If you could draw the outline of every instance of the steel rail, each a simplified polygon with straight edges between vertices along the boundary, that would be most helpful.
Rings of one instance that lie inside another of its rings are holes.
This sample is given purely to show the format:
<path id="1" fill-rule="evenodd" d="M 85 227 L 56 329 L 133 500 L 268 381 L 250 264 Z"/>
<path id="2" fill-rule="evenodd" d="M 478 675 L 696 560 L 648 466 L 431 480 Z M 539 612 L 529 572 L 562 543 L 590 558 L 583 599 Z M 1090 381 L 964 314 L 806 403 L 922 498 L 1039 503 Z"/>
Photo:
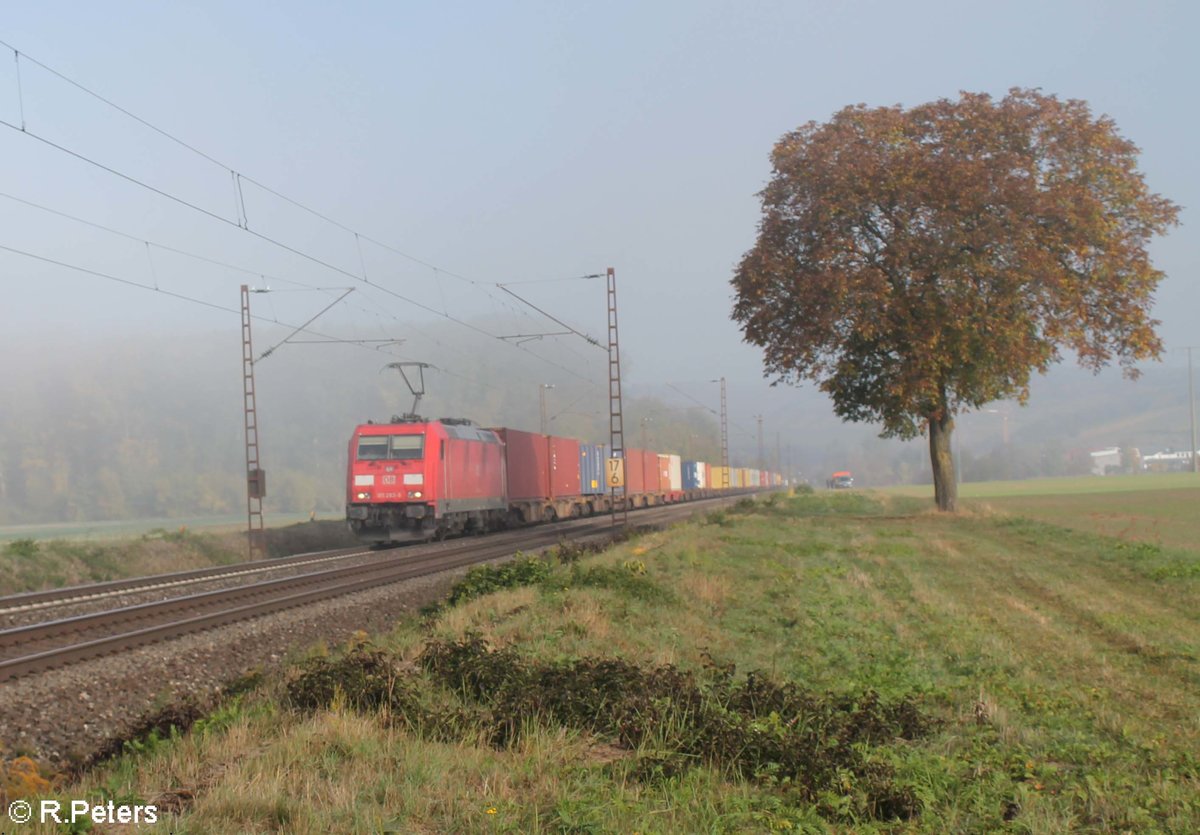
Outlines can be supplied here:
<path id="1" fill-rule="evenodd" d="M 217 607 L 243 600 L 283 594 L 295 589 L 332 583 L 334 588 L 357 576 L 385 575 L 398 564 L 419 566 L 436 565 L 459 554 L 477 554 L 481 551 L 479 541 L 456 540 L 451 543 L 416 553 L 404 552 L 381 560 L 354 565 L 265 580 L 256 583 L 180 596 L 29 625 L 0 630 L 0 653 L 19 647 L 64 636 L 111 628 L 124 624 L 171 616 L 178 612 Z M 511 553 L 512 546 L 507 541 L 483 543 L 488 552 L 496 548 L 503 554 Z M 546 538 L 547 534 L 543 532 L 537 539 Z"/>
<path id="2" fill-rule="evenodd" d="M 15 614 L 58 605 L 67 605 L 126 594 L 175 587 L 203 581 L 225 579 L 300 565 L 321 563 L 366 554 L 370 551 L 360 545 L 348 548 L 313 552 L 266 560 L 247 561 L 220 566 L 164 573 L 9 595 L 0 597 L 0 616 Z M 428 547 L 426 543 L 417 542 L 406 545 L 412 550 Z M 739 491 L 716 498 L 740 497 L 746 491 Z M 673 504 L 640 509 L 636 512 L 674 506 Z M 711 499 L 701 499 L 689 503 L 703 502 Z"/>
<path id="3" fill-rule="evenodd" d="M 360 546 L 324 552 L 312 552 L 275 559 L 244 562 L 206 568 L 164 573 L 18 594 L 0 597 L 0 616 L 56 605 L 64 605 L 118 595 L 171 587 L 209 580 L 216 580 L 308 564 L 335 560 L 367 553 L 367 549 Z"/>
<path id="4" fill-rule="evenodd" d="M 410 551 L 381 562 L 315 572 L 226 589 L 7 630 L 0 633 L 0 648 L 30 644 L 84 631 L 130 624 L 149 618 L 183 614 L 199 608 L 219 607 L 217 611 L 194 615 L 63 646 L 43 650 L 0 661 L 0 682 L 102 655 L 109 654 L 326 599 L 512 555 L 517 548 L 545 548 L 567 539 L 585 541 L 611 537 L 613 530 L 609 521 L 592 518 L 491 537 L 486 542 L 468 541 L 414 553 Z M 737 496 L 727 496 L 648 508 L 638 515 L 641 521 L 651 522 L 689 515 L 708 506 L 731 503 Z"/>

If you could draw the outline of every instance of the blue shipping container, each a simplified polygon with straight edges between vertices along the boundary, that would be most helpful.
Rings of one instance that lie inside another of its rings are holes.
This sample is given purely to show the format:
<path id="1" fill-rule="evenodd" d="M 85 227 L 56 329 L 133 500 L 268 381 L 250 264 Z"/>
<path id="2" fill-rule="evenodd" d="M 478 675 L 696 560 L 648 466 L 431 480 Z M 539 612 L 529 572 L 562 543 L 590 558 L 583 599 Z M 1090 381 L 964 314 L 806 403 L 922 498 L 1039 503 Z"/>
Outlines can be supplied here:
<path id="1" fill-rule="evenodd" d="M 704 486 L 701 475 L 701 463 L 694 461 L 684 461 L 682 467 L 682 485 L 684 490 L 691 490 L 702 489 Z"/>
<path id="2" fill-rule="evenodd" d="M 581 492 L 585 495 L 593 495 L 606 493 L 607 489 L 605 481 L 605 447 L 601 445 L 580 443 L 580 468 Z"/>

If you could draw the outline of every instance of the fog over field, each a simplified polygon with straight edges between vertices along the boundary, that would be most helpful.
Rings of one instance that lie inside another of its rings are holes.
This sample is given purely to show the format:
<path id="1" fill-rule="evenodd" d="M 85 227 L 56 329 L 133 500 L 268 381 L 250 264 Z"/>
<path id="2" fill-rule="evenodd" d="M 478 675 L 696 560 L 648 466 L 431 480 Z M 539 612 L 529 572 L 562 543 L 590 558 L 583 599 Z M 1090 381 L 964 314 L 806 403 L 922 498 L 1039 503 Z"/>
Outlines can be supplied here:
<path id="1" fill-rule="evenodd" d="M 0 524 L 231 514 L 244 509 L 244 459 L 240 345 L 237 329 L 114 336 L 65 336 L 58 344 L 7 367 L 6 396 L 0 404 Z M 1187 445 L 1186 369 L 1153 366 L 1135 383 L 1112 371 L 1096 377 L 1068 366 L 1037 382 L 1028 408 L 1008 403 L 961 419 L 960 450 L 967 480 L 1086 471 L 1087 450 L 1107 446 L 1140 446 L 1144 452 Z M 342 509 L 346 442 L 354 424 L 406 412 L 414 400 L 397 372 L 386 367 L 394 358 L 355 346 L 285 345 L 259 364 L 256 371 L 261 452 L 269 487 L 266 512 L 334 513 Z M 478 337 L 478 361 L 470 378 L 432 368 L 426 371 L 427 394 L 418 409 L 428 417 L 467 416 L 482 424 L 540 428 L 539 380 L 555 385 L 546 392 L 549 432 L 605 441 L 608 422 L 603 388 L 563 372 L 547 374 L 534 357 L 502 358 Z M 928 481 L 925 444 L 882 441 L 869 426 L 841 424 L 813 390 L 777 389 L 769 393 L 776 412 L 764 420 L 767 463 L 774 467 L 776 446 L 790 474 L 822 484 L 828 470 L 850 468 L 865 486 Z M 712 461 L 720 457 L 717 386 L 709 384 L 656 385 L 636 382 L 637 356 L 631 356 L 626 408 L 627 442 Z M 741 397 L 758 386 L 750 376 L 729 380 L 732 460 L 751 466 L 758 454 L 753 405 Z M 596 376 L 596 362 L 564 361 L 564 368 Z M 10 358 L 19 346 L 8 342 L 3 349 Z"/>

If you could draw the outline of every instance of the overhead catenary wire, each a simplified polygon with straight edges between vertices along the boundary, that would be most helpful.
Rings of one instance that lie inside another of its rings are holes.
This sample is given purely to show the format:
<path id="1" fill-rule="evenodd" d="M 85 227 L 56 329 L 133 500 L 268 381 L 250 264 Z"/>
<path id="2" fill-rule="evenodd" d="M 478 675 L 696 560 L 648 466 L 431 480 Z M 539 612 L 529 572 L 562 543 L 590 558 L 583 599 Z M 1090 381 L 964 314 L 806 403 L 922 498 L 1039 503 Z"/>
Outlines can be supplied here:
<path id="1" fill-rule="evenodd" d="M 19 197 L 9 193 L 0 191 L 0 198 L 4 198 L 50 214 L 164 251 L 180 255 L 206 263 L 260 278 L 264 280 L 294 284 L 305 290 L 345 289 L 343 288 L 326 288 L 314 286 L 276 275 L 265 273 L 261 270 L 241 266 L 207 256 L 154 241 L 93 221 Z M 284 292 L 279 289 L 272 292 Z"/>
<path id="2" fill-rule="evenodd" d="M 719 412 L 706 404 L 703 403 L 696 398 L 683 391 L 671 383 L 664 384 L 669 388 L 675 391 L 702 408 L 714 415 L 719 415 Z"/>
<path id="3" fill-rule="evenodd" d="M 149 249 L 156 249 L 194 259 L 198 261 L 256 277 L 264 281 L 295 285 L 295 289 L 271 289 L 272 294 L 294 292 L 318 291 L 322 292 L 343 291 L 346 287 L 326 287 L 313 285 L 221 260 L 140 237 L 115 228 L 68 213 L 4 192 L 0 192 L 1 197 L 44 212 L 132 241 L 143 244 Z M 388 317 L 397 324 L 419 333 L 442 347 L 448 347 L 413 324 L 405 322 L 389 312 Z M 383 316 L 378 306 L 373 309 L 362 307 L 353 308 L 365 314 L 382 320 Z M 378 341 L 395 341 L 394 337 L 387 340 Z M 154 271 L 152 261 L 150 270 Z"/>
<path id="4" fill-rule="evenodd" d="M 358 275 L 255 230 L 244 227 L 218 214 L 115 169 L 85 155 L 62 146 L 31 131 L 19 131 L 23 134 L 44 143 L 73 157 L 202 214 L 221 223 L 241 229 L 245 233 L 332 271 L 369 285 L 400 300 L 480 334 L 501 341 L 498 336 L 463 320 L 406 296 L 378 283 Z M 531 352 L 525 351 L 541 361 L 559 368 L 567 373 L 598 385 L 594 380 L 584 377 L 554 361 Z M 20 130 L 9 121 L 0 118 L 0 124 L 14 130 Z M 521 346 L 512 346 L 520 350 L 526 350 Z"/>
<path id="5" fill-rule="evenodd" d="M 504 284 L 496 284 L 497 287 L 514 298 L 531 308 L 580 337 L 586 341 L 607 352 L 608 348 L 592 337 L 579 331 L 560 319 L 554 316 L 520 296 L 511 290 Z"/>
<path id="6" fill-rule="evenodd" d="M 162 294 L 183 301 L 227 313 L 240 315 L 240 310 L 193 297 L 177 292 L 156 287 L 130 279 L 62 261 L 2 244 L 0 249 L 8 252 L 132 287 Z M 263 322 L 272 322 L 295 328 L 292 333 L 304 332 L 321 337 L 326 342 L 352 345 L 363 347 L 362 340 L 345 339 L 329 336 L 307 328 L 307 324 L 295 326 L 257 314 L 252 314 L 252 319 Z M 485 386 L 490 384 L 447 371 L 455 376 Z M 377 347 L 371 350 L 382 350 Z M 388 342 L 396 343 L 396 339 Z"/>
<path id="7" fill-rule="evenodd" d="M 359 237 L 412 262 L 431 269 L 435 269 L 448 276 L 472 285 L 480 286 L 480 282 L 438 266 L 373 237 L 360 232 L 238 170 L 234 167 L 136 114 L 74 79 L 46 64 L 21 52 L 13 46 L 0 38 L 0 45 L 12 50 L 17 61 L 18 71 L 18 93 L 20 94 L 19 62 L 21 57 L 91 97 L 230 174 L 235 193 L 240 222 L 234 224 L 244 228 L 249 224 L 245 215 L 244 194 L 241 183 L 245 181 L 281 200 L 335 227 Z M 25 131 L 23 96 L 21 102 L 22 124 L 20 130 Z"/>
<path id="8" fill-rule="evenodd" d="M 229 173 L 235 189 L 237 219 L 233 220 L 56 142 L 27 128 L 22 111 L 22 123 L 19 128 L 6 120 L 0 119 L 0 123 L 61 152 L 217 221 L 240 229 L 264 241 L 325 268 L 362 281 L 406 303 L 491 338 L 497 336 L 449 314 L 442 293 L 443 311 L 438 310 L 374 282 L 367 277 L 361 250 L 361 240 L 366 240 L 390 252 L 435 271 L 439 277 L 443 274 L 479 288 L 491 297 L 485 284 L 419 258 L 371 236 L 366 235 L 239 171 L 170 132 L 159 127 L 43 62 L 25 55 L 26 60 L 145 127 Z M 277 239 L 250 228 L 246 214 L 243 181 L 342 230 L 356 235 L 363 275 L 358 276 Z M 539 360 L 595 385 L 600 384 L 520 345 L 512 346 Z M 0 45 L 12 49 L 19 67 L 21 53 L 12 45 L 0 39 Z M 599 344 L 576 329 L 564 324 L 574 333 L 594 344 Z M 544 315 L 550 315 L 536 307 Z"/>
<path id="9" fill-rule="evenodd" d="M 607 276 L 602 273 L 597 273 L 580 276 L 570 276 L 520 280 L 502 282 L 506 286 L 511 286 L 527 284 L 535 284 L 587 280 L 602 278 Z"/>
<path id="10" fill-rule="evenodd" d="M 718 412 L 702 402 L 683 391 L 671 383 L 664 383 L 664 385 L 682 395 L 700 407 L 705 409 L 714 415 L 718 415 Z M 751 438 L 756 438 L 757 434 L 735 422 L 729 419 L 729 425 Z"/>
<path id="11" fill-rule="evenodd" d="M 352 292 L 355 288 L 347 288 L 343 294 L 311 317 L 301 325 L 295 327 L 285 338 L 274 345 L 266 349 L 255 362 L 257 362 L 269 356 L 277 349 L 287 342 L 298 333 L 302 332 L 314 321 L 341 301 Z"/>
<path id="12" fill-rule="evenodd" d="M 370 236 L 360 233 L 350 227 L 251 177 L 164 129 L 141 117 L 65 74 L 19 50 L 0 38 L 0 45 L 13 51 L 17 61 L 19 83 L 19 62 L 21 57 L 70 85 L 110 107 L 152 131 L 209 162 L 221 169 L 230 173 L 244 220 L 244 200 L 239 180 L 244 180 L 272 195 L 344 231 L 350 232 L 414 263 L 433 269 L 439 269 L 448 276 L 476 286 L 480 282 L 439 267 Z M 23 100 L 21 109 L 22 123 L 20 130 L 25 131 Z"/>
<path id="13" fill-rule="evenodd" d="M 209 308 L 213 310 L 240 315 L 241 311 L 237 308 L 225 306 L 174 291 L 153 286 L 127 278 L 73 264 L 10 246 L 0 244 L 0 251 L 9 252 L 25 258 L 30 258 L 38 261 L 99 278 L 154 293 L 159 293 L 174 299 Z M 283 344 L 290 341 L 294 335 L 303 332 L 310 335 L 320 337 L 320 341 L 325 342 L 346 344 L 371 350 L 382 350 L 382 348 L 364 346 L 361 340 L 343 340 L 339 338 L 326 335 L 308 328 L 311 323 L 352 292 L 353 288 L 313 288 L 317 289 L 340 289 L 347 290 L 341 296 L 303 324 L 299 325 L 284 323 L 256 314 L 251 314 L 251 318 L 260 322 L 274 322 L 293 329 L 292 334 L 266 351 L 256 361 L 261 360 Z M 479 379 L 469 377 L 442 367 L 437 370 L 468 383 L 499 391 L 504 389 Z M 584 395 L 577 397 L 562 410 L 554 415 L 554 418 L 565 413 L 581 401 Z M 576 375 L 589 384 L 592 380 Z M 403 341 L 388 341 L 394 343 Z"/>
<path id="14" fill-rule="evenodd" d="M 185 301 L 228 313 L 240 314 L 240 310 L 150 285 L 55 259 L 2 244 L 0 244 L 0 250 L 68 269 L 73 270 L 129 286 L 154 292 Z M 262 321 L 271 321 L 261 317 L 254 317 Z"/>
<path id="15" fill-rule="evenodd" d="M 312 285 L 224 261 L 143 238 L 106 225 L 83 218 L 1 191 L 0 197 L 76 223 L 145 245 L 154 290 L 159 288 L 157 273 L 151 253 L 154 248 L 262 279 L 265 282 L 274 282 L 295 285 L 295 288 L 273 288 L 271 294 L 298 292 L 321 292 L 344 291 L 345 287 L 327 287 Z M 356 309 L 368 315 L 378 315 L 378 311 L 361 307 Z M 398 317 L 392 316 L 393 322 L 415 330 L 413 325 L 406 325 Z M 386 340 L 373 340 L 380 342 L 397 341 L 392 337 Z"/>
<path id="16" fill-rule="evenodd" d="M 192 297 L 182 293 L 155 287 L 127 278 L 73 264 L 5 245 L 0 243 L 0 249 L 11 253 L 135 288 L 158 293 L 179 300 L 222 312 L 240 316 L 240 309 L 227 306 Z M 378 352 L 393 353 L 384 350 L 388 345 L 370 347 L 363 340 L 349 339 L 341 339 L 301 326 L 303 332 L 322 338 L 324 342 L 350 345 Z M 442 372 L 479 386 L 500 391 L 505 390 L 490 383 L 455 372 L 441 367 Z M 278 321 L 259 314 L 251 314 L 251 319 L 262 322 L 275 323 Z M 395 344 L 404 340 L 387 340 L 386 343 Z M 297 327 L 287 323 L 277 322 L 286 327 Z"/>

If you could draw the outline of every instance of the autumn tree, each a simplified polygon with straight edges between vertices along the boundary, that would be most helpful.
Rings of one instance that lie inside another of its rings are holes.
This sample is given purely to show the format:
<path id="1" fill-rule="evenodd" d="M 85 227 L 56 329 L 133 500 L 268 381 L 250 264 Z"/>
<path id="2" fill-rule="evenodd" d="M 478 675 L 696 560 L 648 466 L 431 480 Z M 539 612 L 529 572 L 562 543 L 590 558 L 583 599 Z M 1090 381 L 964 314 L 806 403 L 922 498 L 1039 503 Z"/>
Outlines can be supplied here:
<path id="1" fill-rule="evenodd" d="M 1087 103 L 1016 88 L 999 101 L 978 93 L 912 107 L 846 107 L 825 124 L 812 122 L 784 136 L 773 149 L 773 177 L 763 192 L 758 239 L 736 269 L 734 317 L 748 342 L 763 347 L 765 375 L 781 382 L 816 381 L 845 420 L 880 422 L 883 437 L 913 438 L 928 431 L 937 505 L 941 510 L 955 510 L 956 489 L 950 443 L 954 414 L 1006 397 L 1026 401 L 1032 371 L 1043 373 L 1068 350 L 1094 372 L 1115 359 L 1133 377 L 1137 360 L 1159 356 L 1162 347 L 1149 312 L 1161 274 L 1146 254 L 1149 240 L 1176 223 L 1177 206 L 1149 190 L 1136 167 L 1137 148 L 1119 134 L 1112 119 L 1092 116 Z"/>

